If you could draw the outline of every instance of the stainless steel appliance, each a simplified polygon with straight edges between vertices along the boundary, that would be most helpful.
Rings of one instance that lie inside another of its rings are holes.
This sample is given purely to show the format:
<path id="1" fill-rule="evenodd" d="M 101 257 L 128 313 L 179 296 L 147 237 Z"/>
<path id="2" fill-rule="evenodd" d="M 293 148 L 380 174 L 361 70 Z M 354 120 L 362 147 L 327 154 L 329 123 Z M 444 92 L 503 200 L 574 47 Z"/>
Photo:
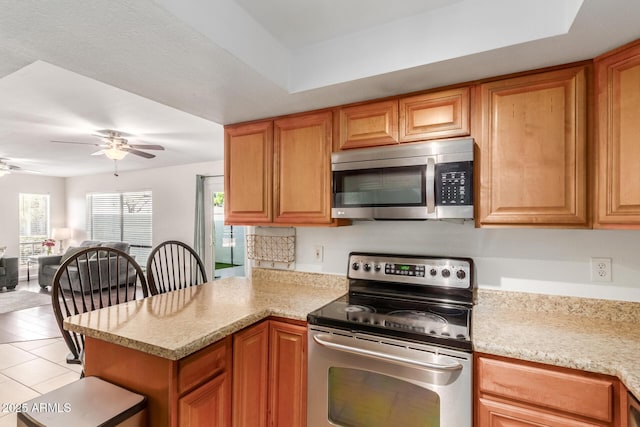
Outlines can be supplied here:
<path id="1" fill-rule="evenodd" d="M 472 259 L 425 256 L 393 255 L 354 252 L 349 255 L 349 293 L 308 315 L 308 379 L 307 426 L 312 427 L 334 426 L 353 427 L 425 426 L 432 427 L 472 427 L 472 369 L 471 316 L 474 297 L 474 265 Z"/>
<path id="2" fill-rule="evenodd" d="M 332 154 L 332 217 L 358 219 L 472 219 L 474 214 L 473 199 L 473 164 L 474 142 L 472 138 L 459 139 L 350 150 Z"/>

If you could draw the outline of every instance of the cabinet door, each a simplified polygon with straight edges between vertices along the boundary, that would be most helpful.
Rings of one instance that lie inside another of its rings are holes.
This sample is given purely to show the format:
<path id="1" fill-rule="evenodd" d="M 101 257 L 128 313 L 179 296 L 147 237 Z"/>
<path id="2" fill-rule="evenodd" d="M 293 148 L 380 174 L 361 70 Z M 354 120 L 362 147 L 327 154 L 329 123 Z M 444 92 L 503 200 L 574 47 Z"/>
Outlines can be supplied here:
<path id="1" fill-rule="evenodd" d="M 340 131 L 339 148 L 341 150 L 355 148 L 374 146 L 394 144 L 398 143 L 398 100 L 391 100 L 341 108 L 339 112 L 339 127 Z"/>
<path id="2" fill-rule="evenodd" d="M 225 224 L 258 224 L 271 222 L 272 214 L 273 138 L 273 125 L 271 121 L 262 122 L 225 128 Z"/>
<path id="3" fill-rule="evenodd" d="M 407 142 L 461 136 L 466 136 L 470 134 L 470 97 L 469 88 L 459 88 L 446 91 L 423 94 L 400 99 L 400 142 Z"/>
<path id="4" fill-rule="evenodd" d="M 596 185 L 597 191 L 596 226 L 615 228 L 640 228 L 640 69 L 640 44 L 637 43 L 612 55 L 596 59 L 598 144 Z"/>
<path id="5" fill-rule="evenodd" d="M 559 367 L 496 356 L 474 353 L 474 403 L 476 424 L 481 427 L 496 426 L 504 427 L 551 426 L 563 427 L 568 426 L 591 427 L 595 426 L 608 427 L 620 426 L 620 381 L 616 378 L 606 375 Z"/>
<path id="6" fill-rule="evenodd" d="M 543 426 L 556 427 L 587 427 L 606 426 L 609 424 L 602 424 L 583 421 L 566 415 L 543 412 L 534 408 L 530 408 L 492 400 L 490 399 L 480 398 L 478 408 L 478 423 L 477 427 L 539 427 Z"/>
<path id="7" fill-rule="evenodd" d="M 307 353 L 307 327 L 275 321 L 271 321 L 270 330 L 270 364 L 269 373 L 270 427 L 304 427 L 306 423 Z"/>
<path id="8" fill-rule="evenodd" d="M 265 321 L 255 326 L 234 334 L 233 345 L 233 427 L 267 427 L 267 386 L 268 374 L 269 322 Z"/>
<path id="9" fill-rule="evenodd" d="M 225 372 L 216 377 L 192 391 L 178 400 L 178 426 L 183 427 L 226 427 L 231 425 L 230 420 L 230 382 L 228 378 L 228 374 Z"/>
<path id="10" fill-rule="evenodd" d="M 331 112 L 324 112 L 291 117 L 275 121 L 274 138 L 275 172 L 274 181 L 275 200 L 274 223 L 305 224 L 331 224 L 330 200 L 331 196 L 331 170 L 332 116 Z"/>
<path id="11" fill-rule="evenodd" d="M 588 227 L 587 198 L 587 180 L 586 87 L 587 71 L 584 66 L 565 69 L 482 84 L 479 88 L 481 108 L 481 131 L 477 141 L 481 148 L 480 165 L 480 188 L 479 225 L 490 226 L 505 225 L 567 227 Z"/>
<path id="12" fill-rule="evenodd" d="M 558 411 L 601 422 L 605 425 L 609 425 L 614 421 L 615 413 L 614 399 L 616 395 L 616 381 L 596 374 L 588 374 L 577 370 L 561 369 L 515 361 L 478 357 L 476 361 L 476 370 L 479 378 L 478 383 L 479 392 L 523 403 L 550 411 Z"/>

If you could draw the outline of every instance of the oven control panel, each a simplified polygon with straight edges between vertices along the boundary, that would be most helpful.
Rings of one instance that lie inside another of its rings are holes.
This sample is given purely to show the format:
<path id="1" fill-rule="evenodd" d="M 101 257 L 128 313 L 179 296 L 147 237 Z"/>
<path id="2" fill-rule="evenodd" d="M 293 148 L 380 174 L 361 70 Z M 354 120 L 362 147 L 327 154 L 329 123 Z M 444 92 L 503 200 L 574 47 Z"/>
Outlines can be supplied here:
<path id="1" fill-rule="evenodd" d="M 423 256 L 419 257 L 403 255 L 381 255 L 366 253 L 351 253 L 349 257 L 348 278 L 353 279 L 396 282 L 427 286 L 437 286 L 457 288 L 472 288 L 472 275 L 473 263 L 471 259 L 465 258 L 453 258 L 434 256 Z"/>

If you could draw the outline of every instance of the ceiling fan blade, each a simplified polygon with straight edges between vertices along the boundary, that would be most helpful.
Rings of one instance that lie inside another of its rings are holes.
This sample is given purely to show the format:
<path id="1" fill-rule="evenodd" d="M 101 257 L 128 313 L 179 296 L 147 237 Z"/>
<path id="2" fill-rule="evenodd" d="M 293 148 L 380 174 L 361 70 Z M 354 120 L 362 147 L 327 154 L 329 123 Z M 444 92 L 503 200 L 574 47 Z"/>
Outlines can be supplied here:
<path id="1" fill-rule="evenodd" d="M 141 151 L 135 149 L 124 147 L 122 147 L 121 150 L 136 155 L 146 158 L 150 159 L 156 157 L 155 155 Z"/>
<path id="2" fill-rule="evenodd" d="M 70 144 L 85 145 L 89 145 L 98 146 L 101 144 L 93 143 L 78 142 L 72 141 L 64 141 L 56 140 L 52 140 L 49 142 L 60 143 Z"/>
<path id="3" fill-rule="evenodd" d="M 93 156 L 103 155 L 105 151 L 105 150 L 100 149 L 102 150 L 99 150 L 90 154 Z"/>
<path id="4" fill-rule="evenodd" d="M 159 145 L 143 144 L 126 144 L 131 148 L 139 149 L 154 150 L 165 150 L 163 146 Z"/>

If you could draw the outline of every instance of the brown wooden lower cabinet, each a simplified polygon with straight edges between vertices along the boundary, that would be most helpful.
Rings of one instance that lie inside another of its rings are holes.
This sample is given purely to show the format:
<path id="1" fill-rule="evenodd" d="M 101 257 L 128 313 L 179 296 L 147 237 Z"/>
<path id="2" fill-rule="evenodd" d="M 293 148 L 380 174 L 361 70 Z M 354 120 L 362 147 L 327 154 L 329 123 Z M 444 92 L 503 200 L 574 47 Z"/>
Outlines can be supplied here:
<path id="1" fill-rule="evenodd" d="M 85 338 L 85 375 L 93 375 L 148 396 L 149 426 L 212 427 L 244 426 L 249 427 L 304 427 L 306 423 L 307 333 L 306 322 L 275 318 L 260 322 L 184 358 L 177 361 L 167 359 L 90 337 Z"/>
<path id="2" fill-rule="evenodd" d="M 178 399 L 178 425 L 181 427 L 200 426 L 226 426 L 230 425 L 229 420 L 229 374 L 225 372 L 208 381 L 182 397 Z"/>
<path id="3" fill-rule="evenodd" d="M 306 427 L 307 330 L 304 322 L 294 323 L 275 320 L 267 320 L 234 334 L 233 345 L 234 360 L 233 379 L 233 427 Z"/>
<path id="4" fill-rule="evenodd" d="M 227 427 L 231 425 L 231 388 L 232 338 L 228 337 L 186 357 L 177 361 L 163 358 L 115 344 L 92 338 L 85 337 L 85 372 L 88 377 L 94 375 L 121 386 L 145 395 L 148 399 L 149 425 L 156 427 L 170 426 L 191 427 Z"/>
<path id="5" fill-rule="evenodd" d="M 475 427 L 525 427 L 529 426 L 572 427 L 621 427 L 620 382 L 615 377 L 548 365 L 476 353 L 474 357 L 475 363 Z"/>

